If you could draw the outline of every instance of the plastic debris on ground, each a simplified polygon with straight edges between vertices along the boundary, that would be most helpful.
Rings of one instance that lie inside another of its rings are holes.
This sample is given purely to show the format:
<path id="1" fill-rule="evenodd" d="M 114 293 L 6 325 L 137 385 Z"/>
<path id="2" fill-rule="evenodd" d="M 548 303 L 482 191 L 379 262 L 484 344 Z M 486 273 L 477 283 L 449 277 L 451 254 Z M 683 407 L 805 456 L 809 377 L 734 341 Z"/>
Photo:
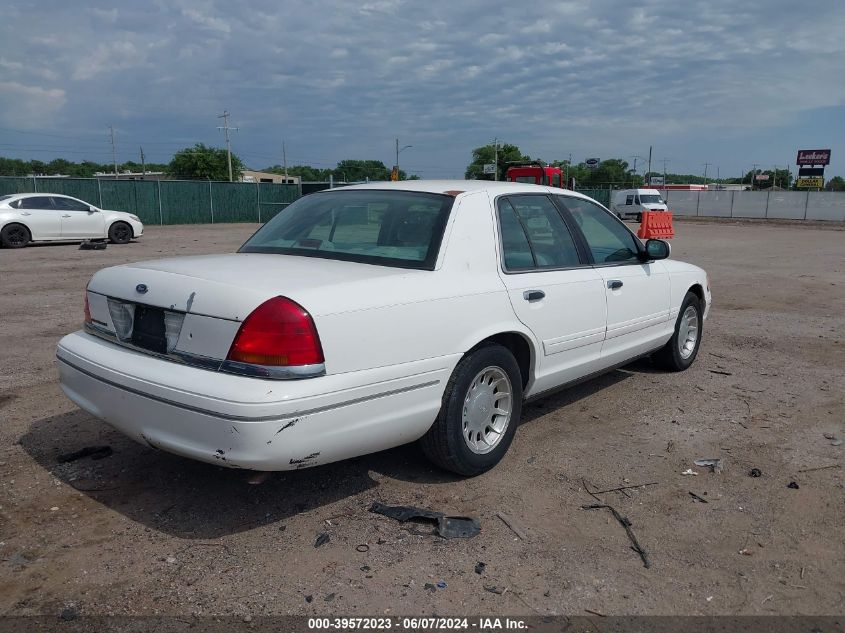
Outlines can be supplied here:
<path id="1" fill-rule="evenodd" d="M 709 459 L 700 459 L 693 461 L 696 466 L 711 468 L 710 469 L 712 473 L 721 473 L 723 469 L 722 460 L 718 458 L 711 458 Z"/>
<path id="2" fill-rule="evenodd" d="M 442 513 L 411 506 L 390 506 L 374 501 L 369 510 L 374 513 L 381 514 L 403 523 L 410 521 L 434 523 L 435 527 L 435 534 L 447 539 L 458 538 L 470 538 L 480 534 L 480 523 L 477 519 L 469 517 L 447 516 Z"/>

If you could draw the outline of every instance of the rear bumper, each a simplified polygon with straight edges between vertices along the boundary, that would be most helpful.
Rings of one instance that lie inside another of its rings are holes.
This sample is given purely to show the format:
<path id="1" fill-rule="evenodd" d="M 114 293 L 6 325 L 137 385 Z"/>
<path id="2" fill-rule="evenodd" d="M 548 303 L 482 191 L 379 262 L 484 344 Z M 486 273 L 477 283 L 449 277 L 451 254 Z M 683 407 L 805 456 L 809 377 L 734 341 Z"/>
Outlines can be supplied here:
<path id="1" fill-rule="evenodd" d="M 437 416 L 445 383 L 451 371 L 451 359 L 433 359 L 392 368 L 393 378 L 386 368 L 284 383 L 221 374 L 184 366 L 114 346 L 79 331 L 61 340 L 57 352 L 61 387 L 68 397 L 83 409 L 140 443 L 190 458 L 229 467 L 262 470 L 294 470 L 374 452 L 416 440 L 423 435 Z"/>

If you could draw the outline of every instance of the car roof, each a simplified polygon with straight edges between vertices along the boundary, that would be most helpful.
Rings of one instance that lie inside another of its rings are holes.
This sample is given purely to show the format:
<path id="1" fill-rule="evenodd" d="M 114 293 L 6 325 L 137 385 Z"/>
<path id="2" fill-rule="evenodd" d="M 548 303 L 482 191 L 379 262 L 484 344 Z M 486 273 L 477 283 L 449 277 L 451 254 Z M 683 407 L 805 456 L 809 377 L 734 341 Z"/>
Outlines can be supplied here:
<path id="1" fill-rule="evenodd" d="M 13 197 L 18 198 L 41 197 L 54 197 L 60 197 L 73 198 L 73 197 L 65 194 L 61 194 L 50 192 L 33 192 L 35 193 L 30 193 L 8 194 Z"/>
<path id="2" fill-rule="evenodd" d="M 468 180 L 407 180 L 395 182 L 385 181 L 365 183 L 340 187 L 330 190 L 334 192 L 353 190 L 389 190 L 443 194 L 458 196 L 481 191 L 494 195 L 502 195 L 510 193 L 527 193 L 544 194 L 553 193 L 587 199 L 591 198 L 580 193 L 571 190 L 548 186 L 504 181 Z"/>

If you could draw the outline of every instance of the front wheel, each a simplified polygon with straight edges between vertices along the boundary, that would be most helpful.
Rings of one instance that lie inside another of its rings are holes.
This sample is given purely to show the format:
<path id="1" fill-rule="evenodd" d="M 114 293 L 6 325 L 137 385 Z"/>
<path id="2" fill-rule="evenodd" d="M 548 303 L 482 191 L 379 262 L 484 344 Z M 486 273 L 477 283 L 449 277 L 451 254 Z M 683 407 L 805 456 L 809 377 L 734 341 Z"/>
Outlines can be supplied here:
<path id="1" fill-rule="evenodd" d="M 687 292 L 681 306 L 672 337 L 666 345 L 654 355 L 654 359 L 662 366 L 671 371 L 684 371 L 693 363 L 699 350 L 703 331 L 703 320 L 701 300 L 692 292 Z"/>
<path id="2" fill-rule="evenodd" d="M 129 243 L 133 235 L 133 231 L 130 225 L 124 222 L 114 222 L 109 229 L 108 236 L 110 241 L 115 244 L 125 244 Z"/>
<path id="3" fill-rule="evenodd" d="M 430 460 L 443 468 L 464 476 L 475 476 L 487 471 L 500 461 L 509 448 L 520 420 L 523 393 L 521 371 L 511 351 L 499 345 L 490 343 L 482 345 L 469 353 L 459 362 L 447 384 L 439 414 L 434 424 L 420 441 L 423 451 Z"/>
<path id="4" fill-rule="evenodd" d="M 8 224 L 0 232 L 0 243 L 7 248 L 22 248 L 31 240 L 31 236 L 27 228 L 20 224 Z"/>

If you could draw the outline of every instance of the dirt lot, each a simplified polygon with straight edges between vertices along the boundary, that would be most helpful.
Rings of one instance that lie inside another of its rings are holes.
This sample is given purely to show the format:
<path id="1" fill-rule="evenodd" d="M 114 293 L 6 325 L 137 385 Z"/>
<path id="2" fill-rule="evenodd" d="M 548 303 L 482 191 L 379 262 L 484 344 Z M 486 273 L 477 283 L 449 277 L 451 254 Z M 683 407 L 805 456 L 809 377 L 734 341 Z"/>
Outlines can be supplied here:
<path id="1" fill-rule="evenodd" d="M 413 445 L 317 469 L 275 475 L 262 485 L 247 485 L 245 473 L 193 462 L 139 446 L 75 407 L 58 389 L 53 355 L 57 339 L 80 326 L 84 285 L 98 267 L 141 259 L 234 250 L 256 227 L 247 225 L 150 228 L 139 242 L 102 251 L 79 251 L 76 245 L 48 245 L 0 254 L 0 614 L 57 614 L 69 606 L 83 614 L 583 614 L 585 608 L 605 614 L 842 614 L 845 589 L 845 516 L 842 461 L 845 445 L 832 445 L 845 431 L 845 232 L 836 228 L 680 222 L 673 255 L 707 268 L 716 300 L 697 362 L 685 374 L 663 374 L 644 361 L 527 407 L 524 422 L 505 461 L 487 475 L 463 481 L 432 468 Z M 483 533 L 472 539 L 446 541 L 366 511 L 373 501 L 420 506 L 480 518 Z M 585 492 L 582 480 L 596 490 L 655 482 L 645 487 L 598 495 L 629 518 L 653 565 L 647 570 L 610 512 L 580 508 L 595 501 Z M 98 443 L 112 446 L 113 456 L 58 465 L 56 456 Z M 722 458 L 721 475 L 693 465 L 695 458 Z M 520 539 L 496 515 L 507 513 L 526 538 Z M 315 550 L 315 538 L 325 531 L 330 541 Z"/>

